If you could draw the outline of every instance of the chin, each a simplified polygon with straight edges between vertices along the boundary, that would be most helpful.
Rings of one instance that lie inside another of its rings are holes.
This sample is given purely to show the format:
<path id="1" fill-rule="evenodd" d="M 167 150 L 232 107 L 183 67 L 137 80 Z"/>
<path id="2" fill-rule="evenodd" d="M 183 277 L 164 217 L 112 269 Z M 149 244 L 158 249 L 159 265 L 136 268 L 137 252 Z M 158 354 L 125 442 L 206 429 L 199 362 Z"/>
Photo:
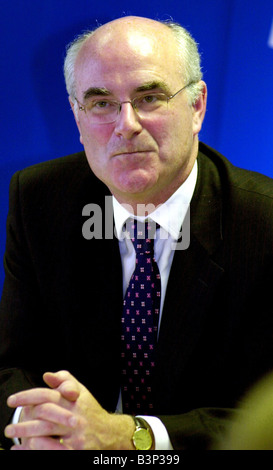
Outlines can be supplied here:
<path id="1" fill-rule="evenodd" d="M 133 195 L 141 195 L 146 193 L 156 184 L 157 180 L 153 175 L 148 175 L 145 171 L 145 174 L 137 175 L 128 175 L 120 180 L 118 185 L 120 190 L 126 193 Z"/>

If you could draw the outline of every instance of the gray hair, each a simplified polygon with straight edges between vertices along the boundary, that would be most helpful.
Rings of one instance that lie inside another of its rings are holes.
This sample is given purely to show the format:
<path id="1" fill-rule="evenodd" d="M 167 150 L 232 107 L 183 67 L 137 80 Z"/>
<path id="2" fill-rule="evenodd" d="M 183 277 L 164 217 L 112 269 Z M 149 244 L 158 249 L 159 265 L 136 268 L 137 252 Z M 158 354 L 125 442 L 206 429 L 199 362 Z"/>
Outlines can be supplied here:
<path id="1" fill-rule="evenodd" d="M 194 104 L 197 100 L 202 90 L 202 84 L 199 83 L 202 79 L 201 60 L 198 49 L 198 45 L 189 32 L 179 24 L 171 21 L 160 22 L 164 24 L 172 30 L 178 46 L 178 59 L 181 67 L 180 72 L 185 81 L 185 84 L 192 83 L 192 85 L 187 88 L 188 99 L 190 104 Z"/>
<path id="2" fill-rule="evenodd" d="M 67 92 L 70 97 L 74 102 L 76 95 L 75 70 L 75 65 L 78 54 L 82 46 L 88 38 L 92 36 L 97 28 L 94 30 L 85 32 L 79 36 L 67 46 L 65 59 L 64 64 L 64 74 Z"/>
<path id="3" fill-rule="evenodd" d="M 179 24 L 171 21 L 159 21 L 172 30 L 178 45 L 178 56 L 181 67 L 181 75 L 182 73 L 186 84 L 192 82 L 192 85 L 187 88 L 188 97 L 190 104 L 194 104 L 197 100 L 202 90 L 202 84 L 199 83 L 202 78 L 202 74 L 200 62 L 200 57 L 197 44 L 189 32 Z M 97 27 L 93 30 L 87 31 L 76 38 L 73 42 L 69 44 L 66 51 L 66 55 L 64 63 L 64 73 L 67 91 L 72 100 L 75 101 L 76 94 L 75 71 L 75 63 L 80 50 L 85 41 L 91 37 L 97 29 Z"/>

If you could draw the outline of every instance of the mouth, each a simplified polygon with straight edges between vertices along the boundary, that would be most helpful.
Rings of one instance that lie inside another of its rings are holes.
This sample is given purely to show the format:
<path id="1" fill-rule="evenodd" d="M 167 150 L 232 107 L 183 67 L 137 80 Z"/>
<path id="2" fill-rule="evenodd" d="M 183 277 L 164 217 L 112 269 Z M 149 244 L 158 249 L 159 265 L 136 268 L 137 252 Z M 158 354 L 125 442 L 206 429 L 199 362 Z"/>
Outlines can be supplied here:
<path id="1" fill-rule="evenodd" d="M 113 154 L 113 157 L 124 156 L 136 156 L 149 153 L 152 151 L 150 150 L 122 150 L 124 151 L 120 151 Z"/>

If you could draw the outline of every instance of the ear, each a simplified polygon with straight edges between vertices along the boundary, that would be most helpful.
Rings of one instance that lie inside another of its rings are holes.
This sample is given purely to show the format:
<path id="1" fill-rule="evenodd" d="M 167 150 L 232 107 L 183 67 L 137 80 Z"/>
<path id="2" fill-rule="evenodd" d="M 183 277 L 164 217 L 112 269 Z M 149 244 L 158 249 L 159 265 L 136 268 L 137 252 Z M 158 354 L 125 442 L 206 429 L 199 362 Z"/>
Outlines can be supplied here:
<path id="1" fill-rule="evenodd" d="M 78 111 L 79 111 L 77 106 L 73 100 L 69 96 L 69 102 L 74 115 L 75 121 L 79 131 L 80 137 L 80 142 L 83 144 L 81 131 L 80 126 L 80 124 L 78 116 Z"/>
<path id="2" fill-rule="evenodd" d="M 207 99 L 207 87 L 205 83 L 206 82 L 201 81 L 202 88 L 201 89 L 199 96 L 197 100 L 193 106 L 193 135 L 197 135 L 200 131 L 201 130 L 203 121 L 205 116 Z"/>

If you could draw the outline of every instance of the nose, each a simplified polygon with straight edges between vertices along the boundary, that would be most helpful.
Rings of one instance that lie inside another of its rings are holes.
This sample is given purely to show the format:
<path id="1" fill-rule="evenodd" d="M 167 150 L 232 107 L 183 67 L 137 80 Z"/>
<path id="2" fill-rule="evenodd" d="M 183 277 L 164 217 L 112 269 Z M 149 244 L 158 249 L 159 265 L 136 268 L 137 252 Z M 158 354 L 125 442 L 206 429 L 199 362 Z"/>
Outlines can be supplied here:
<path id="1" fill-rule="evenodd" d="M 123 102 L 119 114 L 115 123 L 115 132 L 117 136 L 121 136 L 129 141 L 133 137 L 141 132 L 142 126 L 139 117 L 130 102 Z"/>

